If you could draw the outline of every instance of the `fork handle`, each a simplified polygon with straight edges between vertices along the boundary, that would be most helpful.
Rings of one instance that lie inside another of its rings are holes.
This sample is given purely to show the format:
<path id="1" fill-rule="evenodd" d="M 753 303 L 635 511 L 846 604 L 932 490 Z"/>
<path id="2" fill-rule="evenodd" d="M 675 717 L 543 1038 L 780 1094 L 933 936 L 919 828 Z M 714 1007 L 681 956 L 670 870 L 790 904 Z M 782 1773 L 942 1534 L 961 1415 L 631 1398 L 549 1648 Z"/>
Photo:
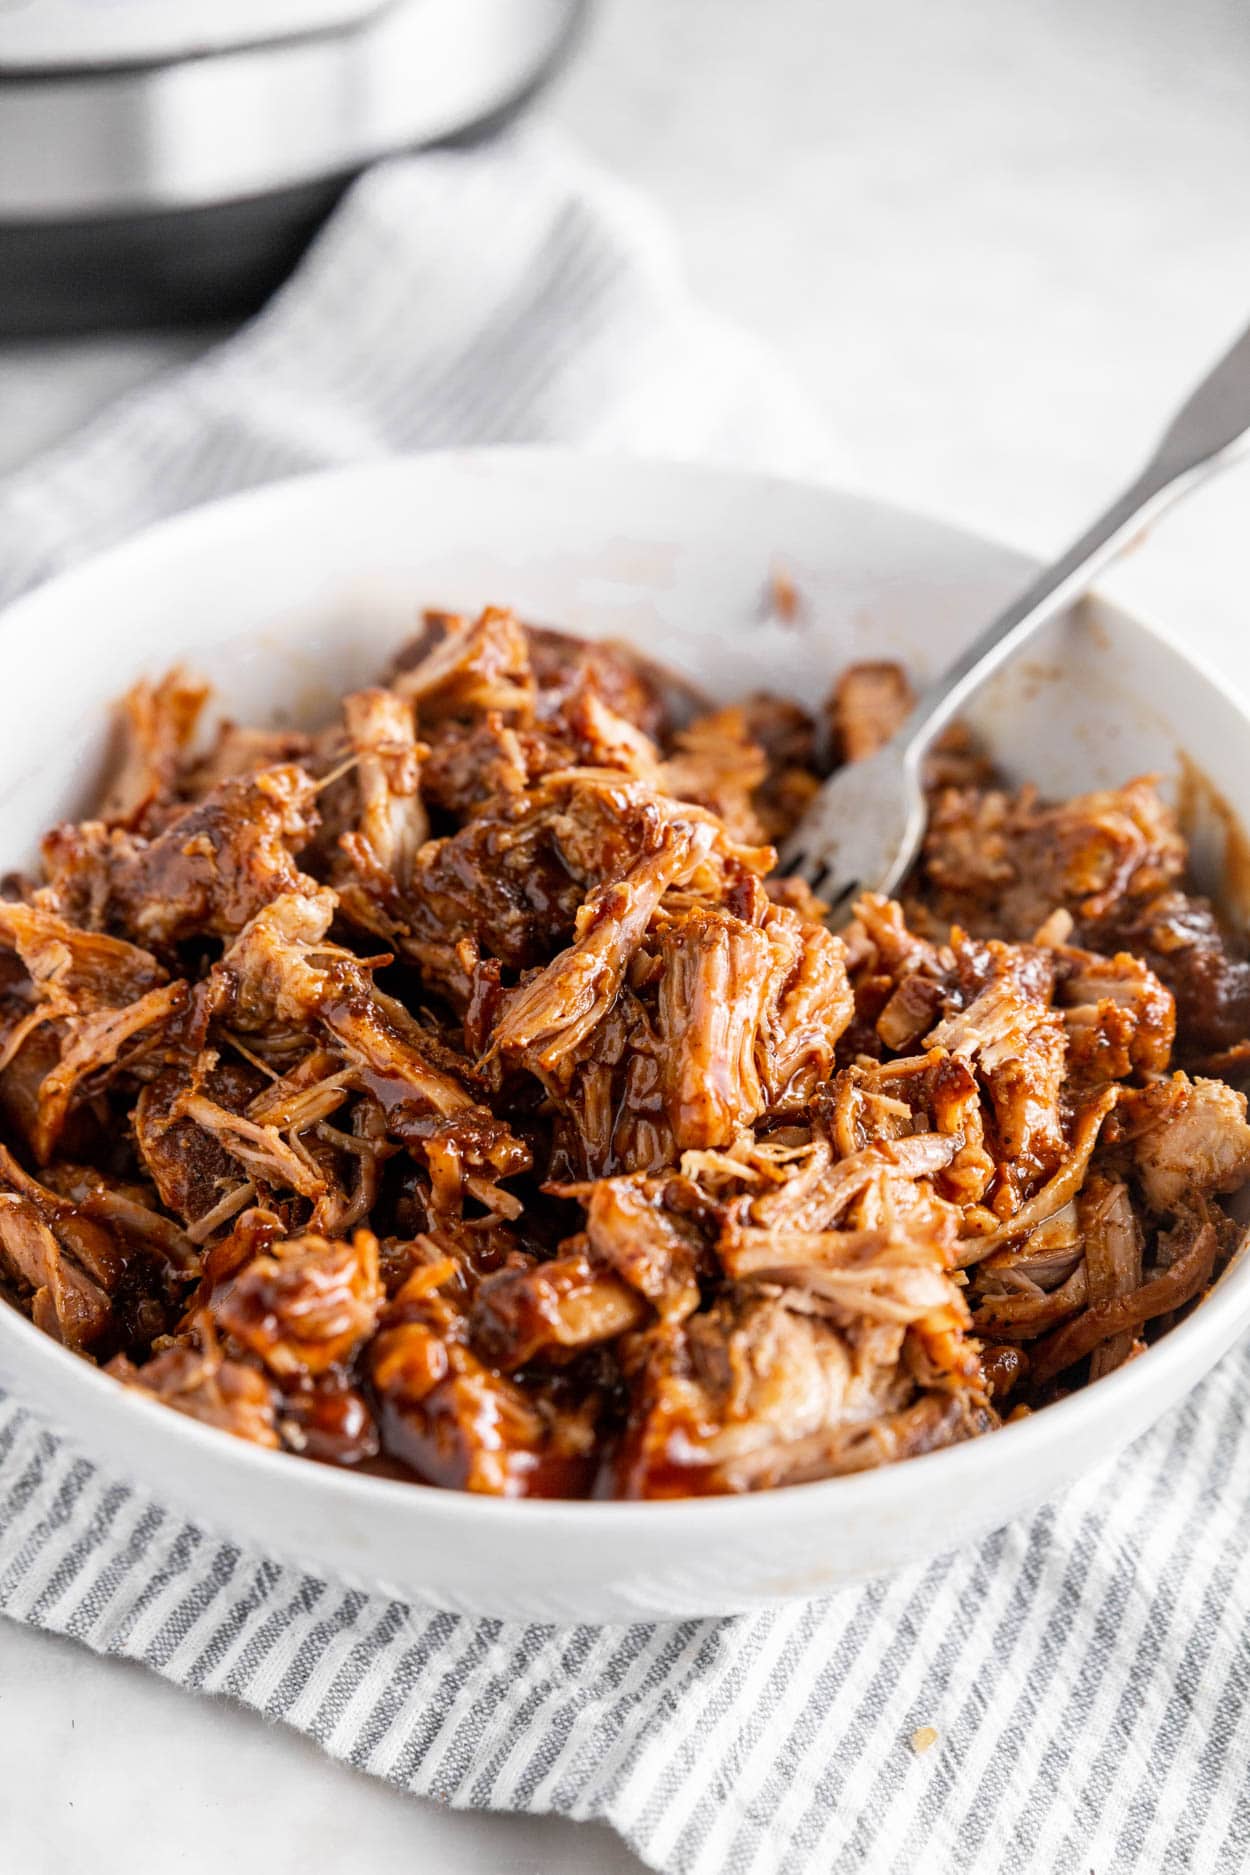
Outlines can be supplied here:
<path id="1" fill-rule="evenodd" d="M 917 765 L 933 740 L 992 672 L 1011 656 L 1028 637 L 1087 589 L 1097 574 L 1146 523 L 1244 451 L 1250 429 L 1250 332 L 1248 328 L 1181 407 L 1144 471 L 1085 533 L 977 636 L 957 660 L 924 693 L 896 740 L 908 765 Z"/>

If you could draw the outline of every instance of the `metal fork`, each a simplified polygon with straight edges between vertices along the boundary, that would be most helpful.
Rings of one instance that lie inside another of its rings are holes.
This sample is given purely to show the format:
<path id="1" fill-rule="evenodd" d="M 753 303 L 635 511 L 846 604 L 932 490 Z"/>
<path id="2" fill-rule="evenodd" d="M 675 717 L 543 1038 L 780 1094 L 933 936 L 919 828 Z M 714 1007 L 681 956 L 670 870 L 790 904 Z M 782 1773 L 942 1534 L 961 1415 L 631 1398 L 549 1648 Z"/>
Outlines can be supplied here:
<path id="1" fill-rule="evenodd" d="M 909 717 L 892 739 L 870 757 L 839 769 L 821 788 L 782 850 L 782 870 L 801 875 L 830 906 L 830 923 L 845 918 L 852 898 L 865 889 L 893 893 L 913 864 L 924 835 L 926 813 L 922 782 L 922 760 L 936 737 L 985 681 L 1036 631 L 1082 593 L 1141 526 L 1244 451 L 1250 429 L 1250 327 L 1195 390 L 1173 420 L 1144 471 L 1086 532 L 975 638 L 958 660 L 925 690 Z"/>

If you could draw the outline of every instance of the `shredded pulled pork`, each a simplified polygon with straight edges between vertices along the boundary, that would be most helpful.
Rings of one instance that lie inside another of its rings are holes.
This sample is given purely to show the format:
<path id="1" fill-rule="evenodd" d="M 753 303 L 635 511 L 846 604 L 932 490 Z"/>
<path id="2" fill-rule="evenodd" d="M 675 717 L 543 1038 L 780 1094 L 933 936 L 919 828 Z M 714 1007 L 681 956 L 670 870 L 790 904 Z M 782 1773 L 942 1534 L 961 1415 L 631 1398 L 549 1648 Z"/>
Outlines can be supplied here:
<path id="1" fill-rule="evenodd" d="M 912 703 L 904 671 L 881 662 L 844 671 L 821 717 L 767 695 L 712 711 L 623 648 L 585 643 L 490 608 L 476 620 L 434 613 L 378 684 L 343 697 L 338 719 L 309 734 L 225 724 L 196 746 L 207 692 L 184 672 L 137 686 L 122 705 L 123 759 L 92 816 L 46 835 L 43 875 L 0 900 L 0 1277 L 6 1296 L 67 1348 L 177 1411 L 261 1445 L 432 1484 L 494 1494 L 657 1497 L 753 1490 L 860 1470 L 981 1434 L 1125 1363 L 1203 1295 L 1238 1236 L 1221 1202 L 1250 1179 L 1246 1099 L 1224 1076 L 1250 1057 L 1250 963 L 1187 883 L 1185 842 L 1151 780 L 1057 804 L 1005 791 L 964 731 L 949 734 L 928 765 L 932 825 L 902 902 L 866 896 L 840 936 L 801 881 L 777 876 L 775 850 L 833 762 L 865 759 L 893 734 Z"/>

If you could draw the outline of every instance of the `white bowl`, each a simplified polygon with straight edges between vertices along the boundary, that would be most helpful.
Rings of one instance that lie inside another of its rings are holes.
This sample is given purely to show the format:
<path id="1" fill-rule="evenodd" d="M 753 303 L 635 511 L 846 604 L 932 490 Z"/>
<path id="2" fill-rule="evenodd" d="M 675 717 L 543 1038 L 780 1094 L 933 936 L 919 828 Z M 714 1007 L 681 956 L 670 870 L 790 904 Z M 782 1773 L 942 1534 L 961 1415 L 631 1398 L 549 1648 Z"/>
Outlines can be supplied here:
<path id="1" fill-rule="evenodd" d="M 425 604 L 464 609 L 493 601 L 576 631 L 627 637 L 727 697 L 763 682 L 814 704 L 849 657 L 900 655 L 918 675 L 938 667 L 1027 573 L 1019 556 L 911 514 L 825 490 L 705 469 L 508 450 L 421 457 L 287 483 L 201 510 L 164 526 L 23 599 L 0 621 L 8 676 L 0 698 L 0 866 L 26 861 L 47 824 L 84 809 L 106 761 L 108 705 L 134 679 L 184 658 L 216 682 L 228 713 L 248 719 L 307 717 L 377 670 Z M 467 1612 L 558 1621 L 702 1616 L 815 1593 L 960 1545 L 1028 1510 L 1141 1433 L 1209 1370 L 1250 1321 L 1250 1263 L 1238 1259 L 1203 1305 L 1141 1358 L 1056 1406 L 977 1441 L 865 1474 L 743 1498 L 645 1503 L 505 1502 L 354 1475 L 247 1445 L 131 1393 L 0 1306 L 0 1381 L 112 1473 L 136 1482 L 208 1527 L 321 1573 Z M 1094 601 L 994 685 L 974 714 L 1006 769 L 1060 794 L 1157 769 L 1175 779 L 1183 750 L 1192 752 L 1235 813 L 1250 824 L 1246 709 L 1154 629 Z M 765 590 L 775 566 L 794 579 L 806 603 L 798 624 L 764 623 Z M 1220 816 L 1213 816 L 1201 863 L 1218 869 Z"/>

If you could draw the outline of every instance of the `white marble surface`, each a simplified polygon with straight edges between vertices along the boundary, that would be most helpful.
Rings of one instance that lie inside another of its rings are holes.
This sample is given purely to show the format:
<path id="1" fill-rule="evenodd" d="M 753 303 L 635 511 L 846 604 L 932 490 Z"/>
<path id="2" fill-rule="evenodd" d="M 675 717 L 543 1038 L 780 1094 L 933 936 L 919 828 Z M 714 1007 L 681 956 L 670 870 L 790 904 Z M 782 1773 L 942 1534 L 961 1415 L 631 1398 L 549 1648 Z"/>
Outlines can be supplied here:
<path id="1" fill-rule="evenodd" d="M 779 345 L 848 450 L 863 487 L 1049 553 L 1132 472 L 1173 399 L 1250 314 L 1245 202 L 1250 170 L 1250 14 L 1240 0 L 997 0 L 899 0 L 891 8 L 841 7 L 817 0 L 607 0 L 548 109 L 608 162 L 649 189 L 670 210 L 699 292 Z M 0 1865 L 18 1875 L 123 1874 L 158 1855 L 162 1869 L 204 1875 L 228 1858 L 235 1875 L 292 1875 L 309 1867 L 508 1875 L 614 1875 L 639 1866 L 606 1832 L 552 1823 L 447 1815 L 331 1765 L 301 1740 L 222 1703 L 189 1698 L 136 1669 L 0 1624 Z M 1230 678 L 1250 688 L 1244 596 L 1250 591 L 1250 470 L 1239 470 L 1160 527 L 1107 584 L 1186 633 Z M 0 349 L 0 472 L 70 429 L 95 405 L 197 347 L 183 338 Z"/>
<path id="2" fill-rule="evenodd" d="M 0 1866 L 7 1875 L 150 1875 L 314 1875 L 600 1875 L 627 1875 L 641 1866 L 607 1829 L 545 1819 L 457 1814 L 439 1809 L 330 1761 L 309 1740 L 222 1700 L 190 1697 L 132 1662 L 98 1660 L 71 1641 L 34 1633 L 0 1619 Z"/>

